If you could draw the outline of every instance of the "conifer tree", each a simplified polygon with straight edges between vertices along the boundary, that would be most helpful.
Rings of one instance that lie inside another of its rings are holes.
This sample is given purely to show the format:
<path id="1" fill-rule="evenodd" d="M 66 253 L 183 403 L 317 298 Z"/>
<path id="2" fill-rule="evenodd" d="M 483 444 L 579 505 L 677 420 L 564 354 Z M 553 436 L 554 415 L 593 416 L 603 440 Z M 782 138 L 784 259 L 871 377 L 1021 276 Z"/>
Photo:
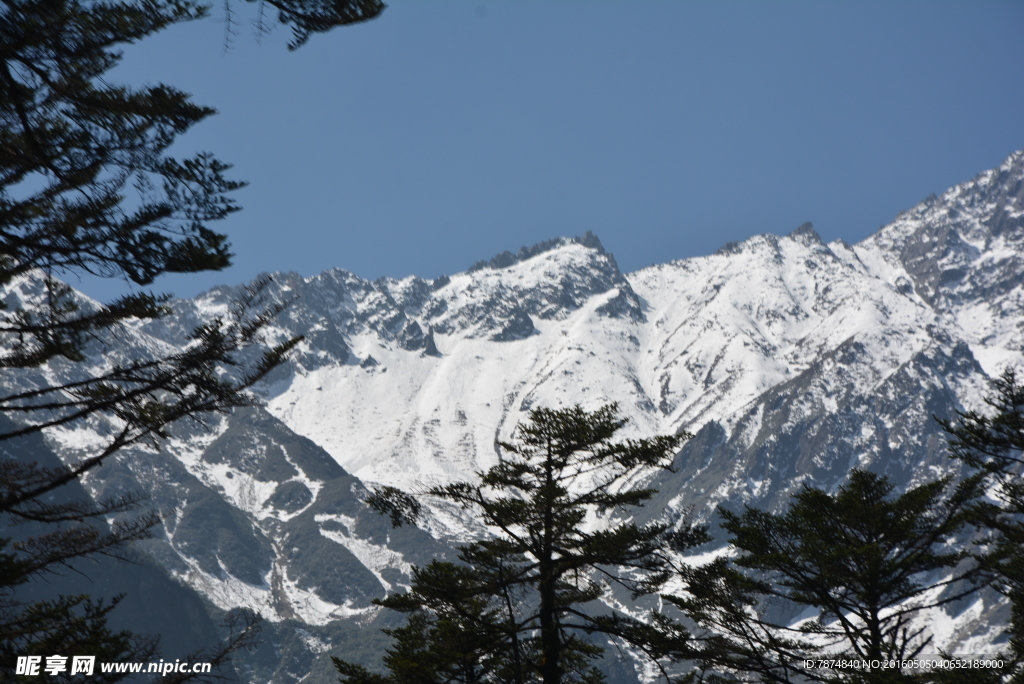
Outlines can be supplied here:
<path id="1" fill-rule="evenodd" d="M 979 411 L 958 412 L 956 421 L 938 420 L 949 436 L 949 449 L 953 457 L 980 471 L 993 486 L 998 501 L 994 504 L 979 504 L 975 508 L 980 524 L 997 535 L 994 549 L 983 557 L 984 568 L 991 573 L 993 586 L 1011 600 L 1011 622 L 1009 626 L 1010 652 L 1013 662 L 1002 673 L 1006 678 L 1024 683 L 1024 389 L 1014 368 L 1008 367 L 993 383 L 993 392 L 985 401 L 989 416 Z"/>
<path id="2" fill-rule="evenodd" d="M 260 332 L 281 308 L 262 301 L 266 281 L 255 282 L 237 301 L 230 315 L 198 327 L 182 350 L 135 361 L 85 367 L 89 346 L 107 343 L 123 322 L 166 316 L 168 296 L 137 293 L 100 306 L 77 297 L 58 277 L 75 272 L 122 278 L 145 287 L 162 274 L 225 269 L 231 258 L 227 239 L 209 226 L 238 209 L 229 194 L 244 184 L 226 177 L 229 166 L 206 152 L 181 161 L 165 154 L 178 135 L 215 111 L 191 102 L 187 94 L 163 84 L 135 89 L 109 83 L 104 75 L 121 60 L 118 45 L 135 42 L 174 24 L 207 16 L 208 7 L 193 0 L 6 0 L 0 3 L 0 522 L 5 529 L 28 521 L 47 530 L 27 539 L 12 540 L 9 532 L 0 535 L 0 654 L 6 682 L 9 656 L 31 643 L 92 649 L 93 653 L 145 656 L 149 646 L 105 627 L 112 604 L 65 596 L 24 606 L 14 597 L 14 588 L 92 554 L 117 555 L 125 543 L 145 536 L 157 519 L 147 513 L 109 526 L 106 519 L 138 509 L 137 495 L 99 501 L 62 497 L 60 491 L 128 445 L 162 438 L 174 422 L 253 403 L 246 390 L 282 361 L 297 339 L 276 345 L 247 364 L 240 364 L 241 351 L 260 342 Z M 293 49 L 318 31 L 375 17 L 384 6 L 377 0 L 265 0 L 280 11 L 280 21 L 294 30 Z M 106 442 L 78 463 L 45 466 L 31 459 L 22 445 L 25 439 L 53 427 L 68 426 L 101 416 L 114 428 Z M 71 364 L 70 381 L 54 382 L 37 369 L 48 363 Z M 229 650 L 247 641 L 244 634 L 226 645 Z M 223 649 L 208 658 L 227 657 Z"/>
<path id="3" fill-rule="evenodd" d="M 684 435 L 614 441 L 614 435 L 626 424 L 613 404 L 589 413 L 581 408 L 531 410 L 529 420 L 516 428 L 513 443 L 501 443 L 500 462 L 471 482 L 461 482 L 431 490 L 430 494 L 466 507 L 494 534 L 461 548 L 458 563 L 436 561 L 415 571 L 411 591 L 383 599 L 380 604 L 411 616 L 405 628 L 388 632 L 397 639 L 384 661 L 389 673 L 380 676 L 342 661 L 336 663 L 349 684 L 512 682 L 598 682 L 603 678 L 593 665 L 604 649 L 587 637 L 594 634 L 623 641 L 656 663 L 672 654 L 680 658 L 690 645 L 681 627 L 655 615 L 642 622 L 610 611 L 597 601 L 612 598 L 614 587 L 634 598 L 654 594 L 670 576 L 666 546 L 681 539 L 705 541 L 702 529 L 673 534 L 667 524 L 638 525 L 609 518 L 598 524 L 594 517 L 598 512 L 625 511 L 646 501 L 656 492 L 627 485 L 626 477 L 642 468 L 667 468 Z M 384 490 L 369 502 L 399 521 L 410 517 L 399 510 L 409 502 L 393 490 Z"/>
<path id="4" fill-rule="evenodd" d="M 748 507 L 740 515 L 721 509 L 722 524 L 738 554 L 734 560 L 723 557 L 703 566 L 683 566 L 680 570 L 687 592 L 667 598 L 715 638 L 717 649 L 710 662 L 733 676 L 778 682 L 813 681 L 904 682 L 915 675 L 887 665 L 920 656 L 931 643 L 925 625 L 915 617 L 976 592 L 979 570 L 965 547 L 949 548 L 947 541 L 970 527 L 972 509 L 983 489 L 978 476 L 956 484 L 949 478 L 913 487 L 897 497 L 889 479 L 868 471 L 854 470 L 835 494 L 806 486 L 793 496 L 789 509 L 779 515 Z M 823 669 L 811 664 L 820 659 L 846 661 L 851 666 Z"/>

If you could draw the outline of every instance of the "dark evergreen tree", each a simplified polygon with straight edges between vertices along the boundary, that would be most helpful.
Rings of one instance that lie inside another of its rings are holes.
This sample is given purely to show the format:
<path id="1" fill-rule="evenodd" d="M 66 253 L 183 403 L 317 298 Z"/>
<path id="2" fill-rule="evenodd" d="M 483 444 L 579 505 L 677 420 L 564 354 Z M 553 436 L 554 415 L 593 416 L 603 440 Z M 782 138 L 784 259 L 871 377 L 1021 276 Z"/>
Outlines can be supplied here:
<path id="1" fill-rule="evenodd" d="M 670 575 L 666 547 L 674 540 L 706 541 L 702 529 L 689 529 L 674 535 L 668 524 L 637 525 L 608 518 L 595 525 L 594 515 L 642 505 L 656 492 L 629 486 L 625 478 L 642 468 L 669 468 L 683 435 L 614 442 L 615 433 L 626 424 L 612 404 L 590 413 L 578 407 L 563 410 L 533 409 L 529 421 L 517 427 L 513 443 L 501 443 L 500 463 L 479 476 L 478 482 L 462 482 L 434 489 L 429 494 L 464 506 L 493 532 L 492 536 L 461 547 L 459 563 L 437 561 L 416 570 L 410 592 L 386 598 L 380 604 L 411 616 L 405 627 L 388 632 L 396 639 L 386 658 L 387 674 L 377 675 L 339 660 L 337 665 L 349 684 L 512 682 L 598 682 L 603 678 L 593 664 L 604 650 L 591 636 L 621 640 L 657 663 L 673 655 L 680 659 L 690 646 L 684 629 L 658 615 L 642 622 L 607 610 L 598 599 L 611 599 L 616 588 L 635 598 L 656 593 Z M 370 502 L 399 522 L 410 517 L 407 499 L 394 490 L 384 490 Z"/>
<path id="2" fill-rule="evenodd" d="M 915 487 L 896 497 L 886 477 L 856 469 L 835 494 L 806 486 L 794 495 L 788 511 L 774 514 L 748 507 L 740 515 L 722 509 L 723 525 L 738 553 L 734 561 L 723 557 L 707 565 L 679 569 L 688 589 L 684 595 L 666 597 L 715 637 L 714 665 L 735 676 L 775 682 L 812 681 L 902 681 L 915 676 L 896 669 L 859 667 L 864 662 L 912 659 L 924 653 L 930 642 L 925 625 L 913 619 L 924 611 L 958 600 L 975 591 L 979 570 L 965 547 L 951 548 L 947 541 L 969 529 L 973 508 L 983 489 L 979 476 L 955 484 L 948 478 Z M 804 665 L 821 658 L 855 661 L 858 666 L 828 670 Z M 799 626 L 791 626 L 796 617 L 802 617 Z"/>
<path id="3" fill-rule="evenodd" d="M 0 668 L 10 668 L 9 655 L 45 645 L 104 655 L 145 656 L 151 645 L 105 628 L 111 606 L 78 595 L 23 605 L 14 598 L 15 587 L 94 554 L 118 554 L 125 543 L 146 535 L 155 518 L 146 514 L 108 526 L 105 519 L 138 509 L 137 496 L 100 501 L 53 499 L 59 491 L 127 445 L 163 437 L 173 422 L 253 403 L 246 390 L 279 363 L 297 339 L 273 347 L 249 365 L 239 366 L 239 351 L 260 341 L 260 331 L 280 309 L 261 300 L 266 282 L 255 283 L 237 302 L 230 316 L 196 328 L 187 347 L 165 356 L 112 365 L 94 375 L 81 368 L 71 381 L 49 385 L 35 369 L 49 362 L 84 362 L 88 344 L 104 344 L 124 320 L 157 318 L 168 313 L 166 296 L 136 293 L 99 307 L 79 299 L 57 277 L 73 272 L 123 278 L 145 287 L 161 274 L 220 270 L 231 263 L 227 239 L 208 226 L 238 209 L 228 193 L 244 185 L 225 176 L 228 166 L 207 153 L 180 161 L 164 154 L 177 136 L 214 111 L 191 102 L 187 94 L 165 84 L 135 89 L 110 84 L 103 76 L 120 61 L 117 45 L 134 42 L 173 24 L 206 16 L 207 7 L 191 0 L 5 0 L 0 3 L 0 415 L 0 446 L 0 513 L 4 527 L 29 521 L 50 530 L 26 539 L 0 538 Z M 18 454 L 19 438 L 102 415 L 115 427 L 107 442 L 77 464 L 46 468 Z M 294 31 L 293 49 L 314 33 L 376 16 L 384 6 L 378 0 L 267 0 Z M 242 629 L 227 648 L 244 644 L 252 630 Z M 223 661 L 225 650 L 207 655 Z"/>
<path id="4" fill-rule="evenodd" d="M 489 572 L 515 568 L 515 563 L 502 563 L 495 568 L 465 562 L 474 552 L 470 547 L 461 547 L 461 563 L 435 562 L 414 571 L 413 591 L 389 597 L 379 603 L 389 608 L 407 614 L 407 621 L 401 627 L 382 630 L 395 640 L 382 659 L 389 674 L 374 674 L 360 666 L 334 659 L 339 671 L 352 684 L 396 684 L 402 682 L 473 684 L 488 682 L 520 682 L 535 681 L 527 665 L 537 659 L 533 642 L 520 638 L 518 627 L 522 620 L 522 607 L 511 586 Z"/>
<path id="5" fill-rule="evenodd" d="M 980 524 L 997 535 L 994 548 L 981 559 L 987 571 L 991 573 L 993 587 L 1010 598 L 1012 608 L 1008 659 L 1013 661 L 1003 671 L 1004 677 L 1024 683 L 1024 478 L 1024 390 L 1014 369 L 1008 367 L 993 383 L 993 392 L 986 400 L 990 415 L 977 411 L 959 412 L 955 421 L 938 420 L 948 434 L 951 455 L 985 474 L 986 480 L 994 485 L 996 504 L 979 504 L 975 508 Z"/>

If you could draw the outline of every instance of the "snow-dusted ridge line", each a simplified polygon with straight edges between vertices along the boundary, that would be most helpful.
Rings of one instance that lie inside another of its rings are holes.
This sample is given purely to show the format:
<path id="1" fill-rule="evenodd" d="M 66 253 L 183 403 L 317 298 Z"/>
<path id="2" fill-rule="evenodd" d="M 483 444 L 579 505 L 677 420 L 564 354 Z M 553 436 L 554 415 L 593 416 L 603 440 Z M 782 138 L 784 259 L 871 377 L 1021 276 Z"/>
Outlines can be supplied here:
<path id="1" fill-rule="evenodd" d="M 272 301 L 293 301 L 268 332 L 268 344 L 304 334 L 292 365 L 275 370 L 262 390 L 267 408 L 215 419 L 210 430 L 182 428 L 157 451 L 139 447 L 122 453 L 85 480 L 96 495 L 132 484 L 152 494 L 165 521 L 166 537 L 152 547 L 169 573 L 196 588 L 219 608 L 259 603 L 277 624 L 297 620 L 311 627 L 371 615 L 370 599 L 402 587 L 412 566 L 451 541 L 483 533 L 478 523 L 456 508 L 430 501 L 424 524 L 434 540 L 386 533 L 361 501 L 362 483 L 395 485 L 411 492 L 470 477 L 497 462 L 496 441 L 507 440 L 532 407 L 617 404 L 630 421 L 623 436 L 695 432 L 676 460 L 679 473 L 651 475 L 662 494 L 636 517 L 675 516 L 689 506 L 705 517 L 719 504 L 779 509 L 802 483 L 834 490 L 851 467 L 871 468 L 891 476 L 901 489 L 954 470 L 932 416 L 982 406 L 989 378 L 1009 363 L 1024 368 L 1024 151 L 996 168 L 903 212 L 888 226 L 856 245 L 824 241 L 806 225 L 785 236 L 758 235 L 708 256 L 673 261 L 624 275 L 596 238 L 561 238 L 495 258 L 483 266 L 434 280 L 413 277 L 367 281 L 338 268 L 307 278 L 292 273 L 276 274 L 267 294 Z M 193 300 L 176 300 L 170 319 L 126 325 L 117 345 L 93 348 L 85 366 L 55 361 L 38 374 L 10 375 L 12 383 L 54 382 L 125 359 L 164 353 L 181 345 L 195 325 L 225 312 L 237 288 L 219 287 Z M 986 651 L 996 640 L 973 605 L 956 614 L 934 615 L 936 640 Z M 47 433 L 48 443 L 67 463 L 81 457 L 111 426 L 94 421 Z M 38 301 L 38 281 L 22 277 L 5 288 L 8 301 Z M 344 568 L 344 577 L 317 572 L 324 557 Z M 203 520 L 224 521 L 217 535 L 202 527 Z M 200 542 L 219 546 L 212 561 Z M 328 642 L 302 638 L 315 650 Z"/>

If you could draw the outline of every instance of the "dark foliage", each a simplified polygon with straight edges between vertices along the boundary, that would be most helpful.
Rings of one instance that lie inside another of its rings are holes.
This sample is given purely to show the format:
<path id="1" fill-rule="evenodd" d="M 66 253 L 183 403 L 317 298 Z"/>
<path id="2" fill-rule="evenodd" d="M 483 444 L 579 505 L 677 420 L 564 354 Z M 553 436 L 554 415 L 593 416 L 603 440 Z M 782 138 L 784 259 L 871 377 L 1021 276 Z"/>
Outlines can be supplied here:
<path id="1" fill-rule="evenodd" d="M 723 557 L 709 564 L 680 569 L 687 586 L 687 595 L 666 597 L 716 637 L 712 663 L 734 676 L 775 682 L 812 681 L 902 681 L 911 677 L 897 669 L 821 669 L 804 667 L 805 660 L 821 658 L 874 661 L 914 659 L 931 643 L 921 623 L 912 621 L 925 610 L 952 602 L 975 592 L 979 569 L 967 550 L 950 547 L 946 542 L 969 527 L 973 508 L 983 489 L 978 476 L 954 485 L 948 478 L 912 488 L 900 496 L 893 496 L 894 485 L 881 475 L 855 469 L 835 494 L 808 487 L 794 495 L 789 509 L 780 515 L 749 508 L 739 515 L 722 510 L 723 524 L 739 554 L 733 562 Z M 795 616 L 805 616 L 798 627 L 791 626 Z"/>
<path id="2" fill-rule="evenodd" d="M 1008 367 L 993 383 L 993 392 L 986 400 L 988 415 L 977 411 L 959 412 L 956 421 L 938 420 L 949 436 L 949 448 L 952 456 L 979 470 L 994 487 L 996 504 L 977 504 L 975 511 L 980 525 L 998 536 L 993 550 L 982 557 L 983 565 L 991 575 L 992 585 L 1010 599 L 1012 606 L 1008 660 L 1013 662 L 1003 672 L 1005 677 L 1019 683 L 1024 681 L 1024 480 L 1024 390 L 1014 369 Z"/>
<path id="3" fill-rule="evenodd" d="M 133 495 L 100 501 L 61 496 L 61 490 L 126 446 L 163 437 L 172 423 L 248 405 L 254 401 L 246 390 L 280 363 L 298 340 L 288 340 L 242 365 L 240 351 L 263 342 L 261 332 L 282 306 L 263 301 L 267 280 L 254 283 L 237 301 L 228 317 L 199 326 L 179 351 L 121 363 L 95 363 L 123 323 L 167 315 L 169 297 L 148 293 L 132 294 L 102 306 L 81 298 L 56 278 L 65 273 L 88 273 L 149 285 L 161 274 L 219 270 L 231 264 L 227 239 L 208 226 L 238 209 L 229 194 L 244 184 L 225 177 L 229 167 L 207 152 L 182 161 L 164 154 L 176 137 L 215 111 L 191 102 L 187 94 L 163 84 L 135 89 L 111 84 L 103 77 L 121 58 L 116 46 L 136 41 L 174 24 L 206 16 L 208 7 L 191 0 L 7 0 L 0 4 L 0 374 L 0 444 L 7 445 L 0 461 L 0 513 L 6 531 L 23 524 L 44 530 L 29 537 L 0 539 L 0 667 L 13 666 L 12 655 L 68 653 L 93 654 L 108 660 L 146 660 L 156 644 L 106 627 L 107 617 L 118 601 L 100 602 L 85 596 L 66 596 L 25 604 L 16 599 L 15 588 L 59 570 L 74 570 L 76 561 L 99 554 L 121 557 L 125 543 L 145 537 L 157 520 L 152 514 L 138 514 L 139 498 Z M 86 420 L 101 420 L 111 428 L 106 442 L 76 464 L 42 466 L 17 452 L 24 437 L 50 428 L 79 425 Z M 375 17 L 384 7 L 375 0 L 267 0 L 294 31 L 293 48 L 316 32 Z M 230 652 L 251 643 L 259 618 L 245 617 L 224 646 L 200 659 L 225 663 Z M 50 362 L 68 369 L 59 383 L 34 370 Z"/>
<path id="4" fill-rule="evenodd" d="M 503 443 L 500 463 L 479 476 L 479 483 L 458 483 L 432 490 L 430 494 L 472 510 L 494 535 L 460 548 L 459 563 L 435 561 L 415 571 L 411 592 L 381 600 L 379 604 L 410 615 L 406 626 L 387 632 L 396 639 L 384 660 L 388 674 L 377 674 L 339 660 L 337 666 L 349 684 L 512 682 L 598 682 L 604 679 L 593 663 L 604 651 L 597 637 L 625 642 L 658 664 L 689 649 L 686 631 L 658 615 L 645 622 L 602 609 L 597 602 L 621 591 L 634 599 L 656 593 L 670 575 L 665 551 L 673 533 L 667 524 L 637 525 L 612 519 L 588 532 L 588 518 L 641 505 L 655 492 L 624 485 L 625 478 L 640 468 L 667 467 L 684 435 L 612 441 L 625 422 L 612 404 L 590 413 L 578 407 L 562 410 L 535 409 L 515 433 L 515 442 Z M 686 545 L 707 540 L 702 530 L 694 529 L 677 536 Z M 407 519 L 401 499 L 385 491 L 383 500 L 398 504 L 398 519 Z M 389 514 L 397 509 L 381 506 Z"/>

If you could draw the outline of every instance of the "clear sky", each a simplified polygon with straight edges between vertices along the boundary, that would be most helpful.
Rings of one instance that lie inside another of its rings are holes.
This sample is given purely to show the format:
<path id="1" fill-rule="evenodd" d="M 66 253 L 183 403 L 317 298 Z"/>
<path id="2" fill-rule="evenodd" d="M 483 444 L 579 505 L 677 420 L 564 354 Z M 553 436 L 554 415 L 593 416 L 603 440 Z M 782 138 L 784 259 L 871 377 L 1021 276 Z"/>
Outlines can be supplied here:
<path id="1" fill-rule="evenodd" d="M 213 18 L 168 30 L 129 48 L 108 82 L 172 84 L 220 111 L 181 138 L 174 154 L 211 150 L 251 186 L 236 194 L 245 210 L 211 227 L 230 235 L 236 264 L 225 272 L 161 278 L 155 287 L 188 297 L 219 283 L 238 284 L 266 271 L 291 270 L 307 276 L 337 266 L 366 277 L 451 274 L 498 253 L 554 237 L 594 230 L 625 272 L 673 259 L 711 253 L 724 243 L 764 232 L 784 234 L 809 220 L 826 240 L 859 241 L 926 196 L 995 166 L 1024 143 L 1024 2 L 780 2 L 536 1 L 484 2 L 393 0 L 378 20 L 316 36 L 297 52 L 287 52 L 288 31 L 281 28 L 257 41 L 251 26 L 257 6 L 235 1 L 237 35 L 226 50 L 222 3 L 214 4 Z M 108 299 L 124 284 L 71 280 L 92 295 Z"/>

